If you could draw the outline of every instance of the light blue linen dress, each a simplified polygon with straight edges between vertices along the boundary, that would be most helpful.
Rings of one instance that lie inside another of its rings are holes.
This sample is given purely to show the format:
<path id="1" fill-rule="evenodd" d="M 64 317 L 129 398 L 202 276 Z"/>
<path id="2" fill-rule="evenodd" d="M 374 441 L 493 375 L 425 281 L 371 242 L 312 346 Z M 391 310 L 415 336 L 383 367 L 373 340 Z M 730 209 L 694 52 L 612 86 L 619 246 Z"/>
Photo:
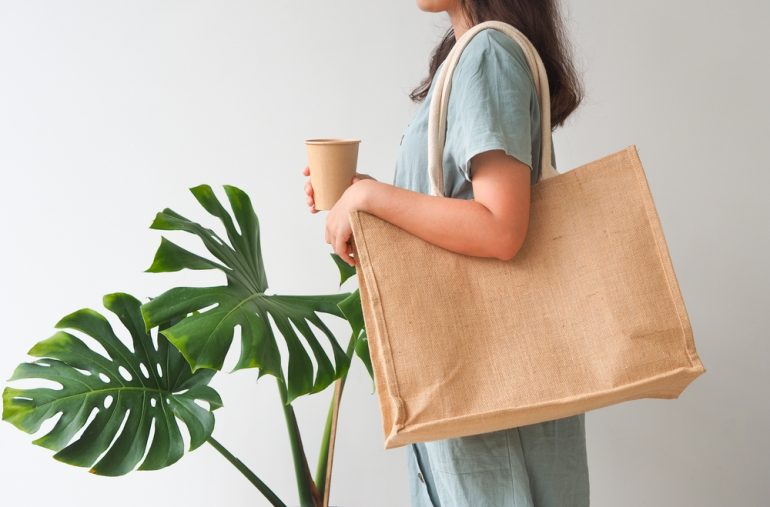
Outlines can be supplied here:
<path id="1" fill-rule="evenodd" d="M 589 488 L 585 426 L 585 413 L 569 417 L 482 434 L 412 444 L 406 447 L 411 507 L 583 507 L 589 505 Z M 486 150 L 501 149 L 531 167 L 531 183 L 537 182 L 540 172 L 540 110 L 531 74 L 522 50 L 514 40 L 494 29 L 484 29 L 475 35 L 464 49 L 452 77 L 443 162 L 445 187 L 453 198 L 473 199 L 471 157 Z M 430 190 L 427 168 L 427 135 L 429 106 L 438 71 L 425 101 L 421 103 L 402 136 L 392 185 L 427 194 Z"/>

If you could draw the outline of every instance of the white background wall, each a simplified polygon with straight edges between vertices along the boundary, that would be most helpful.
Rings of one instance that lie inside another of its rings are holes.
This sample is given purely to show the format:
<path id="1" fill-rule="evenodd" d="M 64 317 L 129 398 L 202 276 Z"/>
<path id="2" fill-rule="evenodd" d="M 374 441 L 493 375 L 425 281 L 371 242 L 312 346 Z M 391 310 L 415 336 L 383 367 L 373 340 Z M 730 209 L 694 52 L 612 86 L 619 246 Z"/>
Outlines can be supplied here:
<path id="1" fill-rule="evenodd" d="M 0 1 L 0 171 L 5 185 L 0 205 L 2 231 L 0 377 L 6 380 L 32 344 L 51 335 L 59 317 L 84 306 L 101 309 L 101 295 L 120 289 L 146 299 L 173 285 L 200 285 L 221 280 L 207 273 L 146 274 L 161 234 L 147 229 L 155 213 L 166 206 L 212 225 L 186 189 L 207 182 L 223 197 L 222 184 L 235 184 L 250 193 L 261 222 L 263 252 L 272 293 L 315 294 L 337 292 L 337 272 L 323 238 L 324 213 L 310 215 L 302 192 L 305 137 L 361 137 L 360 170 L 390 183 L 399 139 L 415 108 L 406 95 L 425 73 L 429 52 L 448 23 L 447 16 L 421 13 L 412 2 L 95 1 Z M 770 342 L 765 318 L 770 300 L 768 173 L 768 3 L 761 1 L 584 1 L 567 3 L 566 15 L 588 95 L 583 107 L 555 137 L 559 168 L 566 170 L 634 143 L 639 147 L 707 373 L 695 381 L 678 400 L 639 400 L 590 412 L 587 416 L 592 499 L 595 506 L 766 506 L 770 495 L 770 393 L 767 370 Z M 0 487 L 5 505 L 133 506 L 138 505 L 268 505 L 212 448 L 203 447 L 169 469 L 110 480 L 53 461 L 50 451 L 29 444 L 31 438 L 5 423 L 0 426 Z M 407 506 L 406 448 L 383 450 L 379 407 L 364 368 L 355 362 L 342 401 L 331 503 L 345 506 Z M 215 378 L 227 406 L 217 413 L 217 434 L 291 505 L 297 501 L 287 439 L 274 380 L 270 376 L 255 384 L 253 372 L 244 371 Z M 313 471 L 330 391 L 295 403 Z M 341 320 L 326 319 L 344 339 L 348 329 Z M 169 238 L 194 246 L 179 232 Z"/>

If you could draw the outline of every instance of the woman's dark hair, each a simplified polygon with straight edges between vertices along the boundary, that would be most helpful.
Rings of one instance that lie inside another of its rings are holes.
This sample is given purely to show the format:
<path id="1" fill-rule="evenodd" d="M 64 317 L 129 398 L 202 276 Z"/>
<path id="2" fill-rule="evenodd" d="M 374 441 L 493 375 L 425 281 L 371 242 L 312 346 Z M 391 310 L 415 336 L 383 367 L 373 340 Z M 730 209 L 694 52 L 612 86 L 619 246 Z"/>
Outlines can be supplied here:
<path id="1" fill-rule="evenodd" d="M 578 106 L 583 98 L 582 85 L 573 66 L 564 28 L 558 6 L 558 0 L 458 0 L 460 10 L 468 20 L 472 26 L 485 21 L 494 20 L 506 22 L 519 30 L 532 42 L 542 59 L 548 77 L 551 103 L 551 124 L 552 130 L 563 124 L 566 119 Z M 450 27 L 432 53 L 429 68 L 429 74 L 409 95 L 414 102 L 422 102 L 428 93 L 430 85 L 439 66 L 445 59 L 456 42 L 453 28 Z"/>

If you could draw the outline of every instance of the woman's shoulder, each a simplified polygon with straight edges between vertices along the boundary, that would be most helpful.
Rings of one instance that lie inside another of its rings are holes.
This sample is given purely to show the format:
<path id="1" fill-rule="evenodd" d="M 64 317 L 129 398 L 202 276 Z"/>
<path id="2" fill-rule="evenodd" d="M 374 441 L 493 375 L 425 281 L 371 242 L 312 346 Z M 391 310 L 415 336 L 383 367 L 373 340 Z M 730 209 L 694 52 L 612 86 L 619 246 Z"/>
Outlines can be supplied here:
<path id="1" fill-rule="evenodd" d="M 473 36 L 461 53 L 457 68 L 457 72 L 469 72 L 474 73 L 478 72 L 480 66 L 494 65 L 511 74 L 531 74 L 523 49 L 515 40 L 506 34 L 494 28 L 484 28 Z"/>

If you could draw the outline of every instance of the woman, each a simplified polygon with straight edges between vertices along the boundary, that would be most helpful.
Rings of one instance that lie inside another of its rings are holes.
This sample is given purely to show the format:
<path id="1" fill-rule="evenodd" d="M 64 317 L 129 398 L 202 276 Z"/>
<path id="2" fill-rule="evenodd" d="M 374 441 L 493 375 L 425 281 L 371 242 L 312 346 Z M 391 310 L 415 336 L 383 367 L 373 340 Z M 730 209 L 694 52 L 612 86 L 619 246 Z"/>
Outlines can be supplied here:
<path id="1" fill-rule="evenodd" d="M 452 26 L 432 53 L 429 76 L 409 96 L 421 103 L 402 138 L 392 186 L 358 172 L 350 186 L 326 216 L 326 241 L 342 259 L 354 266 L 350 251 L 351 227 L 347 217 L 351 209 L 359 209 L 375 215 L 433 244 L 467 255 L 511 259 L 523 243 L 528 227 L 531 186 L 540 176 L 540 111 L 532 77 L 521 47 L 507 35 L 492 29 L 481 30 L 465 47 L 452 77 L 443 165 L 449 197 L 431 196 L 427 171 L 427 128 L 432 86 L 447 55 L 457 39 L 470 27 L 487 20 L 501 20 L 519 29 L 531 40 L 544 62 L 550 85 L 552 127 L 561 126 L 582 100 L 581 86 L 570 62 L 556 0 L 416 0 L 421 11 L 448 13 Z M 411 501 L 413 506 L 565 507 L 590 505 L 584 418 L 580 415 L 487 433 L 414 444 L 407 448 Z M 309 177 L 304 186 L 311 212 L 316 213 Z"/>

